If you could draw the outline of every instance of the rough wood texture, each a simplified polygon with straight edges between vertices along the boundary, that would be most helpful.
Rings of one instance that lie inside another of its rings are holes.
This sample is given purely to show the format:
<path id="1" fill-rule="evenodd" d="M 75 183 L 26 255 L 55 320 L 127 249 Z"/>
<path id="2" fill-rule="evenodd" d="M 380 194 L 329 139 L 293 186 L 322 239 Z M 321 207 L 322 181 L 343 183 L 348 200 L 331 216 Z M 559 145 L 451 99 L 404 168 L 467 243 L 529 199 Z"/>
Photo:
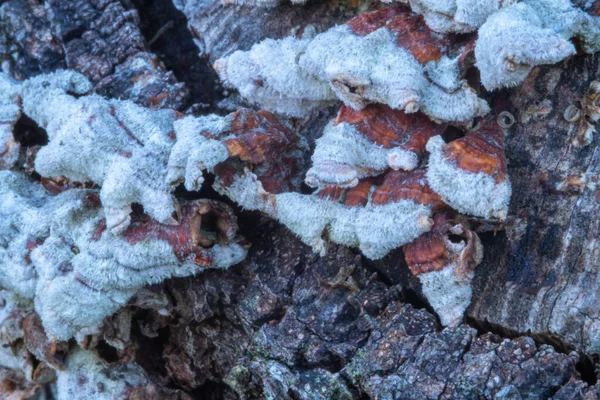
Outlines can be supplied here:
<path id="1" fill-rule="evenodd" d="M 128 307 L 107 320 L 103 333 L 86 343 L 108 364 L 107 371 L 118 371 L 118 363 L 135 359 L 159 387 L 165 386 L 196 399 L 490 399 L 600 399 L 600 386 L 596 384 L 596 364 L 600 350 L 600 245 L 600 188 L 600 141 L 597 134 L 590 146 L 579 148 L 572 144 L 579 126 L 564 120 L 562 111 L 585 93 L 591 81 L 600 77 L 600 56 L 576 57 L 558 66 L 537 68 L 520 88 L 491 95 L 497 110 L 510 110 L 518 119 L 506 138 L 509 173 L 514 190 L 506 231 L 482 233 L 486 256 L 474 274 L 474 298 L 465 325 L 444 330 L 419 295 L 419 282 L 409 273 L 401 249 L 374 263 L 348 249 L 334 245 L 327 256 L 321 259 L 284 228 L 258 214 L 239 211 L 241 232 L 253 245 L 246 261 L 230 270 L 206 272 L 194 278 L 176 279 L 142 290 Z M 305 8 L 286 4 L 271 10 L 223 6 L 215 0 L 140 1 L 49 0 L 43 5 L 35 0 L 11 0 L 0 17 L 3 60 L 11 63 L 14 77 L 21 78 L 67 66 L 89 72 L 105 96 L 131 98 L 143 104 L 184 107 L 197 102 L 214 106 L 221 97 L 209 62 L 238 49 L 247 49 L 263 38 L 322 31 L 357 14 L 359 8 L 315 0 Z M 132 56 L 154 61 L 151 50 L 158 54 L 155 71 L 161 84 L 133 92 L 135 77 L 148 73 L 132 70 Z M 335 110 L 326 110 L 293 123 L 312 145 Z M 0 365 L 0 396 L 32 383 L 23 374 Z M 10 348 L 26 351 L 23 339 L 0 335 L 0 340 Z M 149 40 L 171 19 L 178 22 L 150 45 Z M 203 194 L 178 192 L 179 198 L 218 197 L 208 189 Z M 190 88 L 190 100 L 180 97 L 181 82 Z M 153 102 L 154 95 L 165 92 L 170 95 L 162 102 Z M 14 327 L 13 317 L 0 321 L 0 327 Z M 18 129 L 39 133 L 24 120 Z M 173 4 L 187 16 L 188 32 Z M 120 47 L 123 36 L 130 39 L 130 46 Z M 134 5 L 142 21 L 131 16 Z M 41 398 L 53 398 L 50 389 Z M 586 176 L 583 184 L 573 178 Z M 191 45 L 192 36 L 199 48 Z"/>
<path id="2" fill-rule="evenodd" d="M 550 340 L 557 339 L 565 345 L 594 354 L 600 352 L 600 306 L 598 289 L 600 282 L 600 249 L 598 241 L 600 234 L 600 190 L 597 185 L 600 178 L 600 147 L 598 137 L 587 147 L 577 147 L 573 142 L 577 134 L 578 124 L 566 121 L 563 116 L 564 109 L 584 95 L 591 81 L 598 78 L 600 71 L 600 59 L 597 55 L 593 57 L 576 57 L 556 66 L 535 69 L 521 87 L 511 92 L 497 95 L 499 102 L 506 95 L 512 103 L 510 110 L 518 118 L 506 140 L 506 150 L 513 192 L 506 235 L 491 238 L 486 245 L 486 257 L 476 272 L 476 297 L 468 314 L 484 327 L 487 322 L 515 332 L 528 333 Z M 581 177 L 583 184 L 569 184 L 568 177 Z M 546 115 L 548 106 L 542 102 L 550 100 L 552 110 Z"/>

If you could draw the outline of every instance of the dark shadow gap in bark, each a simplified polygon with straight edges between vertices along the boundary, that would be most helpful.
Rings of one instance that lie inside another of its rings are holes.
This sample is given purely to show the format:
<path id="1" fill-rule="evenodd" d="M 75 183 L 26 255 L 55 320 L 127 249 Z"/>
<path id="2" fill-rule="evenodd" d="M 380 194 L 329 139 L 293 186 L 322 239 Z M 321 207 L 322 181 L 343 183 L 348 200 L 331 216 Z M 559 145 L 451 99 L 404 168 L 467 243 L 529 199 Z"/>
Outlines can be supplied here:
<path id="1" fill-rule="evenodd" d="M 575 366 L 581 377 L 581 380 L 592 386 L 596 385 L 598 380 L 597 373 L 595 365 L 596 363 L 589 356 L 585 354 L 581 354 L 579 362 Z"/>
<path id="2" fill-rule="evenodd" d="M 43 146 L 48 144 L 48 136 L 46 131 L 40 127 L 29 117 L 23 114 L 16 123 L 13 130 L 13 134 L 16 141 L 20 142 L 23 147 L 29 147 L 37 145 Z"/>
<path id="3" fill-rule="evenodd" d="M 177 9 L 171 1 L 157 0 L 132 0 L 131 2 L 138 12 L 140 17 L 140 29 L 146 40 L 151 51 L 155 53 L 165 65 L 167 69 L 173 72 L 178 80 L 184 83 L 190 92 L 190 96 L 185 108 L 194 104 L 202 103 L 202 113 L 212 112 L 216 103 L 222 99 L 221 95 L 217 88 L 218 79 L 216 73 L 206 58 L 199 58 L 199 51 L 187 26 L 187 20 L 184 14 Z"/>
<path id="4" fill-rule="evenodd" d="M 488 321 L 477 320 L 471 317 L 466 317 L 466 323 L 478 331 L 478 335 L 482 335 L 488 333 L 492 333 L 502 337 L 503 338 L 514 339 L 518 337 L 525 336 L 531 337 L 536 343 L 539 346 L 543 344 L 550 345 L 554 348 L 556 352 L 567 354 L 575 350 L 573 346 L 562 340 L 557 336 L 550 333 L 538 334 L 533 334 L 530 332 L 520 332 L 512 329 L 506 328 Z"/>

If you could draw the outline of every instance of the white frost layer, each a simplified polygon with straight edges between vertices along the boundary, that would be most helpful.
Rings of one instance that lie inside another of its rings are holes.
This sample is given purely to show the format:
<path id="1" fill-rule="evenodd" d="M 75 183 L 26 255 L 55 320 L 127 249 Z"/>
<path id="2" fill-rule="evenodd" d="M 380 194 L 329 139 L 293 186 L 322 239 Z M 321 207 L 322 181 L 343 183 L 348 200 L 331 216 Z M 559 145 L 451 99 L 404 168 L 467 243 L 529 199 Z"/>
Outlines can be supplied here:
<path id="1" fill-rule="evenodd" d="M 581 41 L 585 50 L 592 53 L 600 49 L 600 18 L 591 16 L 571 4 L 569 0 L 526 0 L 501 10 L 493 15 L 481 26 L 475 48 L 476 64 L 481 73 L 481 81 L 488 90 L 504 87 L 516 86 L 525 79 L 534 66 L 545 64 L 554 64 L 576 53 L 575 47 L 568 40 L 575 37 Z"/>
<path id="2" fill-rule="evenodd" d="M 87 198 L 95 191 L 71 189 L 56 196 L 47 196 L 39 184 L 31 183 L 22 175 L 7 171 L 0 171 L 0 216 L 7 216 L 6 220 L 0 217 L 0 247 L 1 267 L 0 285 L 35 301 L 35 308 L 42 320 L 45 330 L 50 337 L 67 340 L 82 331 L 91 332 L 108 316 L 118 310 L 142 287 L 172 277 L 181 277 L 193 275 L 204 269 L 190 260 L 178 260 L 171 246 L 164 241 L 149 237 L 136 243 L 131 243 L 106 231 L 98 237 L 97 230 L 103 218 L 101 207 L 91 207 Z M 210 267 L 224 268 L 242 261 L 247 251 L 235 242 L 225 246 L 216 245 L 206 250 L 212 261 Z M 30 262 L 26 260 L 28 240 L 38 244 L 30 253 Z"/>
<path id="3" fill-rule="evenodd" d="M 395 35 L 384 27 L 364 36 L 355 35 L 347 25 L 340 25 L 316 36 L 310 44 L 306 46 L 305 53 L 300 55 L 298 63 L 303 70 L 321 81 L 330 83 L 338 96 L 345 104 L 356 109 L 361 109 L 369 102 L 377 102 L 386 104 L 396 109 L 405 109 L 409 112 L 416 112 L 420 103 L 420 91 L 427 83 L 422 71 L 422 67 L 411 54 L 396 45 Z"/>
<path id="4" fill-rule="evenodd" d="M 22 87 L 23 111 L 48 132 L 49 143 L 37 153 L 35 164 L 36 171 L 46 177 L 64 176 L 72 180 L 82 182 L 90 181 L 102 186 L 100 195 L 109 228 L 115 233 L 123 232 L 129 224 L 132 203 L 139 203 L 150 216 L 162 223 L 175 224 L 172 216 L 176 209 L 169 185 L 165 181 L 167 170 L 165 165 L 174 142 L 168 133 L 172 131 L 176 113 L 172 110 L 152 110 L 141 107 L 129 101 L 107 100 L 94 94 L 76 98 L 68 93 L 85 94 L 92 86 L 83 75 L 69 71 L 59 71 L 51 74 L 37 76 L 24 82 Z"/>
<path id="5" fill-rule="evenodd" d="M 80 349 L 76 349 L 68 355 L 66 362 L 68 367 L 63 371 L 58 371 L 58 378 L 56 383 L 57 395 L 58 400 L 72 400 L 76 399 L 97 400 L 109 400 L 130 398 L 135 389 L 141 389 L 151 386 L 151 382 L 141 367 L 134 363 L 122 365 L 115 369 L 106 368 L 99 358 L 90 351 Z"/>
<path id="6" fill-rule="evenodd" d="M 174 186 L 181 183 L 185 184 L 186 189 L 191 191 L 200 190 L 204 181 L 203 174 L 204 169 L 211 172 L 216 165 L 229 157 L 229 153 L 225 145 L 218 140 L 208 138 L 202 134 L 207 132 L 217 138 L 229 128 L 230 124 L 227 119 L 216 115 L 210 115 L 198 118 L 189 116 L 175 122 L 174 127 L 177 134 L 177 142 L 173 147 L 168 162 L 168 172 L 166 180 L 169 185 Z"/>
<path id="7" fill-rule="evenodd" d="M 430 154 L 429 162 L 426 174 L 429 186 L 443 198 L 444 202 L 460 212 L 480 217 L 506 219 L 511 193 L 511 185 L 509 179 L 497 184 L 493 178 L 483 172 L 473 173 L 458 168 L 443 157 L 442 150 L 445 143 L 441 136 L 436 136 L 430 139 L 426 147 Z"/>
<path id="8" fill-rule="evenodd" d="M 8 76 L 0 72 L 0 169 L 10 169 L 17 161 L 19 156 L 20 144 L 14 139 L 13 132 L 13 128 L 21 114 L 19 103 L 20 99 L 19 93 L 20 85 Z"/>
<path id="9" fill-rule="evenodd" d="M 491 15 L 497 11 L 502 7 L 507 7 L 517 0 L 410 0 L 409 2 L 413 11 L 423 15 L 427 25 L 433 30 L 442 33 L 446 33 L 459 32 L 463 33 L 472 32 L 478 29 L 486 20 Z"/>
<path id="10" fill-rule="evenodd" d="M 423 294 L 438 315 L 443 326 L 456 326 L 460 324 L 463 318 L 465 311 L 470 303 L 472 295 L 472 289 L 470 283 L 470 278 L 466 281 L 457 279 L 455 275 L 455 265 L 449 265 L 438 271 L 434 271 L 421 274 L 418 277 L 422 285 L 422 290 Z"/>
<path id="11" fill-rule="evenodd" d="M 313 195 L 305 195 L 297 193 L 270 194 L 264 191 L 262 184 L 248 173 L 241 177 L 236 177 L 233 184 L 227 187 L 215 182 L 215 189 L 220 193 L 227 196 L 246 209 L 259 210 L 278 220 L 298 236 L 303 242 L 312 247 L 314 251 L 324 255 L 327 247 L 324 237 L 326 232 L 330 241 L 347 246 L 359 248 L 369 259 L 380 259 L 392 250 L 412 241 L 431 229 L 431 208 L 406 199 L 385 205 L 373 205 L 369 202 L 365 207 L 352 207 L 319 198 Z"/>
<path id="12" fill-rule="evenodd" d="M 376 144 L 356 130 L 354 126 L 344 121 L 336 125 L 331 120 L 324 130 L 323 136 L 316 140 L 316 146 L 312 157 L 313 167 L 307 172 L 306 183 L 313 187 L 329 185 L 335 185 L 343 187 L 352 187 L 357 185 L 360 178 L 377 175 L 390 168 L 397 170 L 401 169 L 410 170 L 414 169 L 418 163 L 418 155 L 413 152 L 404 150 L 399 147 L 387 149 Z"/>
<path id="13" fill-rule="evenodd" d="M 216 62 L 215 67 L 225 85 L 237 89 L 245 99 L 269 110 L 291 116 L 303 116 L 309 111 L 337 98 L 354 109 L 361 109 L 373 102 L 386 104 L 395 109 L 402 109 L 409 113 L 415 112 L 421 108 L 431 117 L 439 121 L 450 122 L 467 122 L 488 112 L 487 104 L 475 94 L 461 78 L 457 67 L 458 59 L 443 58 L 426 64 L 427 78 L 424 72 L 424 67 L 407 51 L 397 45 L 396 34 L 383 27 L 363 36 L 354 34 L 348 25 L 340 25 L 309 39 L 298 39 L 291 37 L 280 40 L 265 40 L 246 52 L 238 51 Z"/>
<path id="14" fill-rule="evenodd" d="M 253 46 L 251 50 L 246 52 L 237 51 L 225 58 L 220 59 L 215 62 L 215 68 L 225 86 L 237 89 L 243 98 L 263 108 L 285 115 L 299 117 L 316 108 L 332 104 L 336 97 L 326 82 L 319 81 L 300 68 L 297 61 L 299 55 L 305 52 L 310 40 L 290 37 L 280 40 L 268 39 Z"/>

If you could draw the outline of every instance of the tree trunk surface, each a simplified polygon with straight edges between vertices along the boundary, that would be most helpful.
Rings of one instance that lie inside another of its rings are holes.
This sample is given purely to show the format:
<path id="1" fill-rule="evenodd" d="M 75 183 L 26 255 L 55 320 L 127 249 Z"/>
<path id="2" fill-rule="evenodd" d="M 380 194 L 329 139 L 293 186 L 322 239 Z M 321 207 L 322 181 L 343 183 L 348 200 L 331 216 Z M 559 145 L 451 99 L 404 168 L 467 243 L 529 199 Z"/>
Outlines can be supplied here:
<path id="1" fill-rule="evenodd" d="M 506 139 L 506 152 L 513 191 L 507 224 L 480 235 L 485 249 L 484 260 L 475 270 L 472 301 L 462 326 L 444 329 L 420 292 L 420 282 L 408 272 L 401 249 L 378 261 L 370 261 L 355 250 L 333 245 L 325 257 L 318 256 L 284 227 L 260 214 L 237 209 L 241 233 L 253 244 L 245 261 L 225 271 L 208 271 L 191 278 L 173 279 L 144 289 L 124 308 L 106 323 L 127 344 L 126 349 L 158 387 L 155 398 L 234 399 L 600 399 L 600 386 L 595 384 L 600 355 L 600 148 L 597 134 L 589 146 L 575 146 L 578 124 L 566 121 L 562 113 L 585 94 L 591 82 L 600 76 L 600 56 L 577 55 L 558 65 L 537 67 L 520 87 L 487 95 L 491 105 L 500 102 L 517 118 Z M 211 65 L 217 59 L 236 50 L 247 50 L 262 39 L 319 33 L 379 4 L 314 1 L 303 7 L 286 3 L 271 9 L 224 6 L 217 0 L 8 0 L 0 16 L 0 55 L 17 80 L 63 68 L 75 69 L 90 78 L 99 93 L 107 97 L 128 99 L 153 108 L 173 108 L 194 114 L 225 113 L 244 102 L 221 88 Z M 337 112 L 334 106 L 293 122 L 312 147 L 326 123 Z M 102 353 L 114 368 L 122 354 Z M 37 134 L 24 123 L 20 126 L 22 138 Z M 122 318 L 133 322 L 127 333 L 118 328 Z M 52 384 L 48 385 L 37 398 L 52 398 Z M 208 189 L 202 196 L 219 197 Z"/>

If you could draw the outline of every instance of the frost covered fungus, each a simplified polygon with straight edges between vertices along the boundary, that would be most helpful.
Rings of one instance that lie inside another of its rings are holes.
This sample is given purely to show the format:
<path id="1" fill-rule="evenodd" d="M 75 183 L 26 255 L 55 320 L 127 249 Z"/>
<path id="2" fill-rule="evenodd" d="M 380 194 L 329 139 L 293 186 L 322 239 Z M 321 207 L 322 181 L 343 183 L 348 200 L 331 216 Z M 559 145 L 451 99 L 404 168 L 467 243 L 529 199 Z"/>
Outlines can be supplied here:
<path id="1" fill-rule="evenodd" d="M 19 89 L 20 85 L 5 74 L 0 74 L 0 169 L 10 169 L 17 161 L 19 156 L 20 144 L 13 136 L 13 129 L 21 114 Z"/>
<path id="2" fill-rule="evenodd" d="M 226 5 L 239 5 L 246 6 L 267 7 L 275 7 L 282 3 L 282 0 L 222 0 L 222 3 Z M 295 5 L 304 5 L 308 0 L 291 0 L 291 3 Z"/>
<path id="3" fill-rule="evenodd" d="M 321 138 L 317 139 L 316 147 L 312 157 L 313 166 L 307 173 L 306 182 L 309 186 L 318 187 L 329 185 L 344 187 L 356 186 L 360 179 L 381 174 L 390 168 L 408 170 L 416 168 L 429 138 L 441 134 L 447 126 L 435 123 L 421 113 L 408 114 L 381 104 L 372 104 L 359 111 L 347 106 L 342 106 L 336 118 L 327 125 Z"/>
<path id="4" fill-rule="evenodd" d="M 207 268 L 226 268 L 241 261 L 246 255 L 246 247 L 237 234 L 236 218 L 228 207 L 216 201 L 198 200 L 181 205 L 178 225 L 163 225 L 145 215 L 136 216 L 120 237 L 109 233 L 96 190 L 72 189 L 50 197 L 40 184 L 31 182 L 23 175 L 8 171 L 0 171 L 0 191 L 2 242 L 0 253 L 2 270 L 0 285 L 34 301 L 36 310 L 49 337 L 59 340 L 67 340 L 75 335 L 95 333 L 105 317 L 120 309 L 142 286 L 160 282 L 167 278 L 193 275 Z"/>
<path id="5" fill-rule="evenodd" d="M 322 255 L 326 253 L 328 241 L 352 247 L 357 247 L 368 257 L 372 259 L 382 258 L 393 249 L 410 242 L 431 228 L 432 222 L 430 218 L 433 211 L 446 207 L 438 196 L 428 187 L 423 170 L 403 171 L 390 171 L 378 179 L 368 178 L 361 181 L 354 188 L 325 187 L 310 195 L 291 192 L 275 194 L 267 192 L 259 180 L 249 172 L 235 175 L 229 182 L 217 181 L 214 187 L 221 193 L 229 197 L 246 209 L 259 210 L 276 219 L 297 235 L 305 243 Z"/>
<path id="6" fill-rule="evenodd" d="M 476 64 L 481 74 L 481 81 L 488 90 L 504 87 L 516 86 L 525 79 L 534 66 L 557 63 L 576 53 L 576 47 L 568 40 L 576 38 L 585 52 L 592 53 L 600 49 L 600 18 L 588 14 L 572 5 L 569 0 L 526 0 L 502 9 L 491 16 L 479 29 L 475 50 Z"/>
<path id="7" fill-rule="evenodd" d="M 267 111 L 254 111 L 247 109 L 241 109 L 225 117 L 213 115 L 197 118 L 189 116 L 176 122 L 175 129 L 178 139 L 169 159 L 167 181 L 172 186 L 184 183 L 187 190 L 200 190 L 204 180 L 203 171 L 214 173 L 223 180 L 229 181 L 231 174 L 242 168 L 253 168 L 253 172 L 262 182 L 269 191 L 278 192 L 299 187 L 301 180 L 293 174 L 298 170 L 297 163 L 302 156 L 300 148 L 305 146 L 298 135 L 288 126 L 275 118 L 273 114 Z M 223 163 L 229 159 L 231 163 Z"/>
<path id="8" fill-rule="evenodd" d="M 444 33 L 466 33 L 476 31 L 487 19 L 491 15 L 501 8 L 514 4 L 517 0 L 410 0 L 409 3 L 413 12 L 422 14 L 429 28 L 437 32 Z"/>
<path id="9" fill-rule="evenodd" d="M 125 363 L 114 368 L 107 368 L 100 358 L 90 351 L 76 348 L 66 358 L 67 368 L 63 371 L 59 371 L 56 386 L 57 400 L 81 399 L 94 400 L 103 400 L 126 399 L 130 400 L 141 399 L 160 399 L 187 400 L 192 399 L 180 391 L 166 388 L 156 384 L 140 365 L 134 362 Z"/>
<path id="10" fill-rule="evenodd" d="M 326 82 L 321 82 L 300 68 L 297 62 L 299 55 L 305 52 L 311 39 L 298 39 L 290 37 L 280 40 L 268 39 L 255 45 L 248 51 L 237 51 L 227 57 L 217 60 L 214 66 L 224 86 L 238 90 L 241 96 L 251 103 L 274 112 L 289 116 L 298 117 L 303 116 L 312 110 L 333 104 L 336 99 L 336 95 Z"/>
<path id="11" fill-rule="evenodd" d="M 360 110 L 370 103 L 381 103 L 410 114 L 420 110 L 437 121 L 448 122 L 467 122 L 488 112 L 490 108 L 461 77 L 460 50 L 454 58 L 447 55 L 451 41 L 427 28 L 422 17 L 399 8 L 393 7 L 363 14 L 342 25 L 333 28 L 310 39 L 287 38 L 280 40 L 268 39 L 256 45 L 248 52 L 239 51 L 214 63 L 218 73 L 227 86 L 237 89 L 244 98 L 269 110 L 291 116 L 299 116 L 337 97 L 350 107 Z"/>
<path id="12" fill-rule="evenodd" d="M 420 109 L 429 116 L 440 121 L 466 122 L 489 112 L 489 107 L 460 76 L 459 57 L 451 58 L 447 56 L 450 44 L 448 39 L 432 31 L 425 25 L 422 17 L 399 8 L 389 8 L 361 14 L 344 25 L 335 27 L 315 37 L 299 58 L 300 67 L 319 79 L 330 84 L 340 99 L 347 105 L 355 109 L 364 108 L 370 101 L 386 104 L 395 109 L 401 109 L 410 114 Z"/>
<path id="13" fill-rule="evenodd" d="M 431 187 L 435 192 L 440 194 L 445 203 L 460 212 L 484 218 L 497 218 L 503 220 L 507 215 L 511 192 L 511 186 L 507 173 L 507 165 L 504 150 L 504 132 L 493 119 L 485 119 L 479 127 L 469 132 L 463 137 L 446 144 L 441 136 L 432 137 L 427 144 L 426 148 L 430 155 L 427 171 L 427 179 Z"/>
<path id="14" fill-rule="evenodd" d="M 174 123 L 178 139 L 169 162 L 169 183 L 177 184 L 183 181 L 189 190 L 198 190 L 203 180 L 202 171 L 207 170 L 215 173 L 214 188 L 246 209 L 261 211 L 284 224 L 317 252 L 325 254 L 327 241 L 360 248 L 366 256 L 375 259 L 385 256 L 389 251 L 411 241 L 431 228 L 431 213 L 445 207 L 440 197 L 427 186 L 424 169 L 415 169 L 409 172 L 389 170 L 384 175 L 361 179 L 355 187 L 324 186 L 311 195 L 299 193 L 298 166 L 302 157 L 300 150 L 304 144 L 290 128 L 274 119 L 271 113 L 241 110 L 226 117 L 209 116 L 197 118 L 187 117 Z M 414 141 L 424 143 L 430 134 L 425 134 Z"/>
<path id="15" fill-rule="evenodd" d="M 454 222 L 450 212 L 443 211 L 433 215 L 434 224 L 431 231 L 424 234 L 413 242 L 403 246 L 406 261 L 412 273 L 420 279 L 423 293 L 440 318 L 442 325 L 447 326 L 456 326 L 462 322 L 463 315 L 471 300 L 472 290 L 470 283 L 473 277 L 474 268 L 481 262 L 483 255 L 483 248 L 477 234 L 471 231 L 461 224 Z M 449 235 L 459 236 L 460 240 L 450 240 Z"/>
<path id="16" fill-rule="evenodd" d="M 130 223 L 131 203 L 140 203 L 151 217 L 162 223 L 176 224 L 176 206 L 169 187 L 165 184 L 166 164 L 171 148 L 174 143 L 173 123 L 180 115 L 174 110 L 152 110 L 137 105 L 130 101 L 108 100 L 94 94 L 89 94 L 92 84 L 82 75 L 69 71 L 59 71 L 51 74 L 37 76 L 24 82 L 22 86 L 23 112 L 48 132 L 49 143 L 40 149 L 35 160 L 35 170 L 44 177 L 56 177 L 63 176 L 73 181 L 84 182 L 90 181 L 101 186 L 100 196 L 109 228 L 115 234 L 125 230 Z"/>

